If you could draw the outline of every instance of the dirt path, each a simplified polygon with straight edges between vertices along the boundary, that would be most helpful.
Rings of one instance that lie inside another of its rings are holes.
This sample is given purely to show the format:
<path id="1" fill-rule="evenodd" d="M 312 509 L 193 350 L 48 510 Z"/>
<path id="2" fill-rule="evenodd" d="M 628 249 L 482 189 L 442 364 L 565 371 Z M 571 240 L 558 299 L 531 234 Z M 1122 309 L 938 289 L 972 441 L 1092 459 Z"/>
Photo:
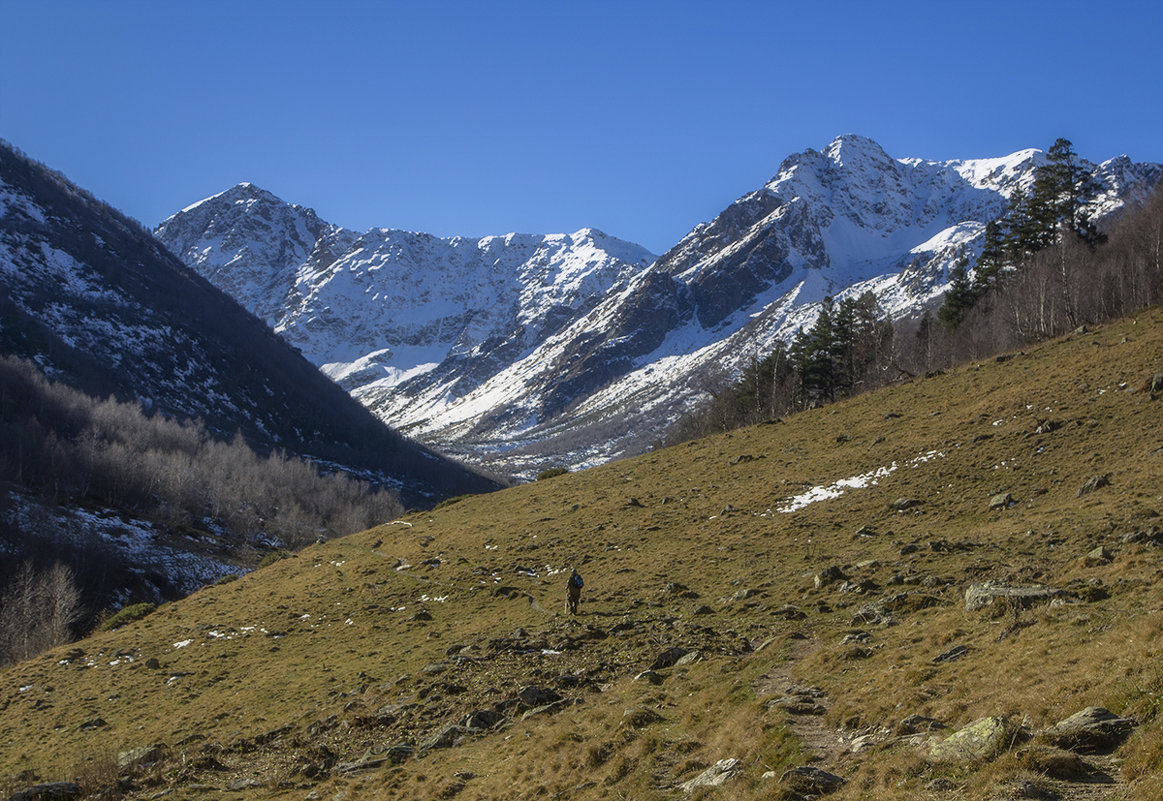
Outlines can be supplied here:
<path id="1" fill-rule="evenodd" d="M 817 647 L 818 642 L 811 639 L 791 640 L 788 657 L 761 677 L 755 688 L 759 698 L 774 709 L 782 709 L 786 714 L 788 726 L 804 747 L 807 762 L 842 776 L 849 772 L 842 764 L 844 757 L 853 758 L 863 743 L 888 739 L 892 736 L 880 728 L 863 731 L 845 731 L 834 729 L 824 721 L 833 700 L 821 689 L 813 686 L 796 674 L 800 662 Z M 1120 775 L 1119 762 L 1115 755 L 1087 755 L 1082 758 L 1091 771 L 1090 780 L 1076 781 L 1062 778 L 1049 780 L 1059 801 L 1121 801 L 1127 797 L 1127 788 Z"/>

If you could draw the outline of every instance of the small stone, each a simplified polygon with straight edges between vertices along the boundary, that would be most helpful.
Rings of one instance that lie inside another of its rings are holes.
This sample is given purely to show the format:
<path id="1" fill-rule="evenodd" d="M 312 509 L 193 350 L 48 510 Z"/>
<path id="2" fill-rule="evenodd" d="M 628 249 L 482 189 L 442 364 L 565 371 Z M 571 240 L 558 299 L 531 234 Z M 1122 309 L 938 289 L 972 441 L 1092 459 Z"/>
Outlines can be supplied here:
<path id="1" fill-rule="evenodd" d="M 650 667 L 650 670 L 658 670 L 668 668 L 673 666 L 681 659 L 689 653 L 687 649 L 675 646 L 667 649 L 658 655 Z"/>
<path id="2" fill-rule="evenodd" d="M 1084 559 L 1084 563 L 1088 566 L 1096 566 L 1108 564 L 1113 560 L 1113 554 L 1106 546 L 1100 546 L 1087 553 Z"/>
<path id="3" fill-rule="evenodd" d="M 1104 487 L 1109 486 L 1111 474 L 1107 474 L 1092 476 L 1084 483 L 1077 493 L 1076 497 L 1081 497 Z"/>
<path id="4" fill-rule="evenodd" d="M 1000 510 L 1007 509 L 1015 503 L 1013 496 L 1007 492 L 996 494 L 989 499 L 989 508 L 992 510 Z"/>
<path id="5" fill-rule="evenodd" d="M 968 647 L 963 645 L 959 645 L 949 649 L 930 660 L 932 664 L 939 664 L 954 661 L 963 657 L 969 653 Z"/>
<path id="6" fill-rule="evenodd" d="M 559 693 L 549 688 L 532 685 L 521 688 L 517 696 L 521 703 L 529 707 L 539 707 L 559 701 L 562 697 Z"/>
<path id="7" fill-rule="evenodd" d="M 814 578 L 814 583 L 817 589 L 833 583 L 846 580 L 848 577 L 839 565 L 832 565 L 817 573 Z"/>

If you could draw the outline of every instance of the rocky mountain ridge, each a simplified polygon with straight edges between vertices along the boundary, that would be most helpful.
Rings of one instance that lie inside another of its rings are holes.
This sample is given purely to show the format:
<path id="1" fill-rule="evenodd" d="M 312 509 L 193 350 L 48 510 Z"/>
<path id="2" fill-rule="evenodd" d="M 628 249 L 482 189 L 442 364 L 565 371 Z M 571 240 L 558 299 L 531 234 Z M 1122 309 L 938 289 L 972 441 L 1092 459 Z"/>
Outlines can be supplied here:
<path id="1" fill-rule="evenodd" d="M 177 214 L 158 227 L 157 236 L 191 265 L 231 292 L 382 418 L 441 448 L 508 472 L 529 475 L 548 465 L 584 466 L 643 451 L 673 419 L 701 397 L 714 376 L 733 377 L 753 358 L 813 321 L 819 300 L 872 291 L 893 318 L 920 312 L 944 294 L 954 262 L 977 257 L 986 222 L 1001 215 L 1014 189 L 1027 187 L 1045 154 L 1031 148 L 1000 158 L 947 161 L 892 158 L 870 138 L 844 134 L 820 151 L 810 150 L 786 158 L 775 177 L 690 233 L 657 260 L 636 247 L 589 230 L 556 237 L 492 237 L 473 242 L 377 229 L 361 235 L 321 223 L 314 213 L 244 184 Z M 1102 190 L 1091 211 L 1099 221 L 1142 197 L 1163 177 L 1163 167 L 1119 158 L 1089 167 Z"/>

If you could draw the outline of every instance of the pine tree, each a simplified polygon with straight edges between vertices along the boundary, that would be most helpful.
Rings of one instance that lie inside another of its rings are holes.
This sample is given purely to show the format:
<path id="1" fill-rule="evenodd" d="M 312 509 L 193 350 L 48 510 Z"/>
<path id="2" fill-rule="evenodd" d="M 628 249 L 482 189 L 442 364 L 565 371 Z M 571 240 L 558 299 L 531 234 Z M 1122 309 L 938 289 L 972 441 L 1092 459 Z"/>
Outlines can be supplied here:
<path id="1" fill-rule="evenodd" d="M 938 312 L 938 317 L 950 328 L 955 328 L 963 320 L 966 313 L 977 301 L 978 295 L 976 289 L 963 264 L 959 263 L 951 269 L 950 274 L 951 284 L 945 295 L 945 300 Z"/>
<path id="2" fill-rule="evenodd" d="M 987 223 L 985 227 L 983 249 L 978 259 L 974 273 L 974 282 L 976 291 L 980 294 L 994 284 L 997 276 L 1009 262 L 1003 240 L 1003 222 L 994 220 Z M 959 263 L 963 268 L 967 266 L 967 258 L 963 257 Z"/>

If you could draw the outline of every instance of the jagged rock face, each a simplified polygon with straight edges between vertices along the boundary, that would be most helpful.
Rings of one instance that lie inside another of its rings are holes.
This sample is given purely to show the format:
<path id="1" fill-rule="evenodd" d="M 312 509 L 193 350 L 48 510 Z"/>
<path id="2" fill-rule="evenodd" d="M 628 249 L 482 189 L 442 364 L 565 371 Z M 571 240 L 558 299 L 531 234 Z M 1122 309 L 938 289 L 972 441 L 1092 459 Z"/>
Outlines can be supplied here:
<path id="1" fill-rule="evenodd" d="M 788 157 L 771 180 L 693 230 L 657 261 L 640 248 L 587 229 L 571 235 L 491 237 L 483 240 L 441 239 L 379 228 L 359 236 L 329 226 L 313 246 L 294 237 L 322 226 L 308 210 L 286 205 L 287 217 L 264 211 L 271 231 L 284 231 L 289 243 L 236 248 L 237 262 L 210 235 L 176 231 L 220 231 L 223 225 L 183 211 L 163 224 L 158 234 L 212 279 L 225 263 L 251 277 L 240 298 L 250 309 L 276 309 L 266 317 L 276 329 L 377 414 L 452 453 L 470 456 L 505 471 L 529 474 L 551 464 L 582 466 L 641 451 L 697 395 L 709 372 L 730 375 L 814 318 L 819 300 L 873 291 L 891 316 L 913 314 L 942 296 L 954 261 L 979 254 L 985 223 L 1001 215 L 1013 190 L 1028 187 L 1044 154 L 1030 149 L 1001 158 L 942 162 L 892 158 L 871 139 L 845 134 L 820 151 L 808 150 Z M 1163 175 L 1163 168 L 1120 157 L 1092 169 L 1104 192 L 1092 208 L 1096 218 L 1116 212 L 1126 201 L 1140 199 Z M 261 234 L 261 228 L 244 228 L 240 215 L 267 208 L 262 202 L 240 202 L 230 191 L 193 207 L 200 214 L 234 219 L 247 237 Z M 289 286 L 259 286 L 263 277 L 288 275 L 293 269 L 271 256 L 266 267 L 240 265 L 262 254 L 312 254 L 298 267 Z"/>

